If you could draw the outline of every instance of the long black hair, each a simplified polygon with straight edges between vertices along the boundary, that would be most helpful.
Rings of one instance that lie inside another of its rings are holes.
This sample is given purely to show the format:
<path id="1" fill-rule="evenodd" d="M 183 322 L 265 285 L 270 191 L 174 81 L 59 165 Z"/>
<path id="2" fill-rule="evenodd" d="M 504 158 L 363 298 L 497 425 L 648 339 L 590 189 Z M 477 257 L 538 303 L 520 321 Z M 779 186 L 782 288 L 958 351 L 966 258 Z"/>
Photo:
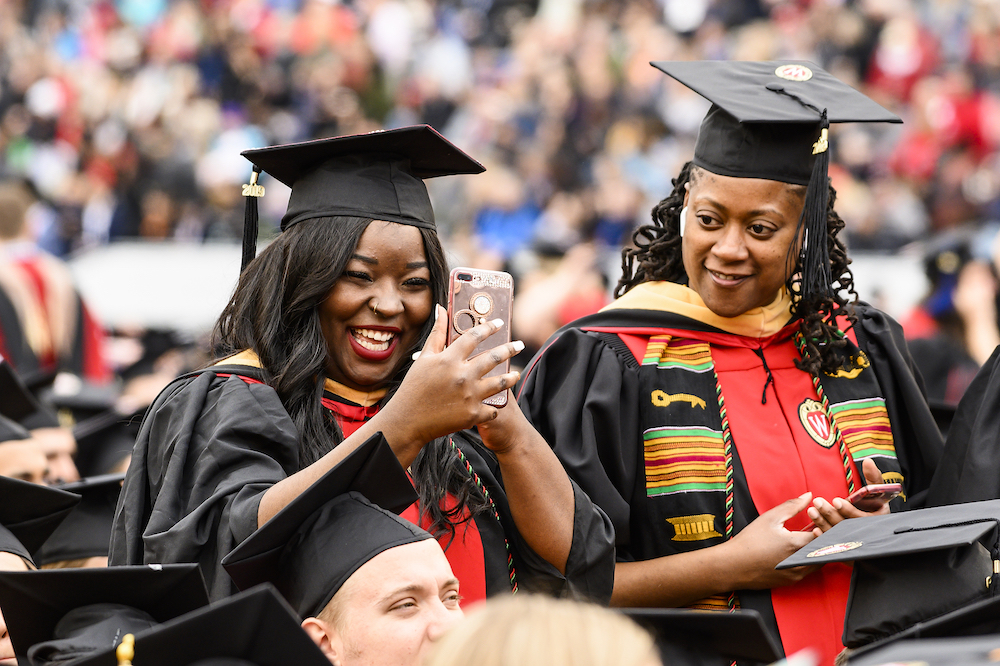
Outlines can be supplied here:
<path id="1" fill-rule="evenodd" d="M 220 359 L 247 349 L 254 351 L 260 360 L 264 381 L 273 388 L 298 429 L 299 469 L 307 467 L 341 443 L 345 436 L 333 416 L 321 403 L 326 376 L 327 346 L 321 327 L 319 308 L 345 269 L 371 219 L 345 216 L 306 219 L 283 232 L 244 269 L 233 295 L 215 325 L 212 340 L 214 354 Z M 486 502 L 445 437 L 427 444 L 411 466 L 423 512 L 429 513 L 434 531 L 453 531 L 463 507 L 473 515 L 486 509 Z M 436 232 L 419 227 L 431 277 L 433 302 L 446 304 L 448 264 Z M 433 326 L 433 317 L 424 324 L 417 346 L 403 355 L 406 361 L 389 384 L 383 403 L 389 400 L 409 367 L 411 352 L 423 345 Z M 454 493 L 462 505 L 447 513 L 439 506 L 446 491 Z"/>
<path id="2" fill-rule="evenodd" d="M 792 315 L 799 319 L 803 342 L 802 359 L 796 361 L 797 366 L 815 376 L 821 372 L 833 372 L 851 361 L 843 353 L 846 343 L 843 333 L 837 326 L 836 314 L 846 314 L 852 326 L 857 319 L 847 304 L 857 300 L 845 246 L 838 236 L 845 224 L 834 209 L 836 192 L 831 184 L 827 215 L 827 243 L 831 264 L 831 274 L 836 284 L 836 292 L 807 300 L 793 297 Z M 639 227 L 632 236 L 634 247 L 625 247 L 622 252 L 622 275 L 615 291 L 616 298 L 640 283 L 657 280 L 686 283 L 688 278 L 683 263 L 679 222 L 687 184 L 700 178 L 701 170 L 689 161 L 673 181 L 673 192 L 652 208 L 652 223 Z M 792 295 L 798 292 L 800 257 L 793 242 L 786 260 L 791 269 L 786 285 Z M 843 291 L 851 296 L 850 301 L 843 296 Z"/>

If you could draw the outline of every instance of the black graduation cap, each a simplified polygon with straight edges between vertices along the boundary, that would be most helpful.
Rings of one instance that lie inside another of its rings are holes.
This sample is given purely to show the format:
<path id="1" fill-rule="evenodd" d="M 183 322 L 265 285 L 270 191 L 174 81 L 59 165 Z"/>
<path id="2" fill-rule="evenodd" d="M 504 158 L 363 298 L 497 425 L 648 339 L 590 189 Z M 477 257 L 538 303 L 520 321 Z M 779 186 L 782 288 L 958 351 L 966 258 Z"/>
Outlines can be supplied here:
<path id="1" fill-rule="evenodd" d="M 36 552 L 34 559 L 37 566 L 69 560 L 108 555 L 116 505 L 121 491 L 124 474 L 112 474 L 86 478 L 81 481 L 58 486 L 63 490 L 79 494 L 82 499 Z"/>
<path id="2" fill-rule="evenodd" d="M 828 249 L 825 240 L 828 197 L 828 127 L 830 123 L 859 122 L 902 122 L 898 117 L 858 91 L 840 81 L 811 62 L 797 61 L 742 62 L 712 61 L 661 62 L 651 64 L 710 101 L 712 105 L 701 125 L 692 163 L 713 173 L 724 176 L 765 179 L 808 186 L 800 228 L 805 230 L 803 266 L 802 298 L 807 300 L 832 291 Z M 809 238 L 824 239 L 820 242 L 809 242 Z"/>
<path id="3" fill-rule="evenodd" d="M 13 553 L 30 560 L 33 554 L 80 501 L 80 496 L 73 493 L 12 478 L 0 476 L 0 551 Z"/>
<path id="4" fill-rule="evenodd" d="M 778 569 L 831 562 L 854 562 L 843 640 L 847 647 L 853 648 L 897 634 L 919 623 L 925 623 L 993 597 L 1000 584 L 1000 542 L 1000 499 L 906 511 L 843 521 L 779 564 Z"/>
<path id="5" fill-rule="evenodd" d="M 361 566 L 376 555 L 390 548 L 430 538 L 430 534 L 396 515 L 417 500 L 417 496 L 406 474 L 382 435 L 378 433 L 365 442 L 262 526 L 222 560 L 223 566 L 241 590 L 265 582 L 273 583 L 303 618 L 317 615 L 350 576 Z"/>
<path id="6" fill-rule="evenodd" d="M 107 474 L 118 468 L 131 456 L 145 406 L 132 414 L 124 414 L 113 408 L 77 421 L 73 426 L 72 431 L 77 443 L 76 465 L 81 475 L 92 476 Z"/>
<path id="7" fill-rule="evenodd" d="M 51 427 L 58 425 L 58 418 L 49 406 L 41 403 L 31 391 L 6 358 L 0 355 L 0 396 L 4 396 L 0 403 L 0 415 L 19 423 L 28 428 Z"/>
<path id="8" fill-rule="evenodd" d="M 918 622 L 911 627 L 889 637 L 872 642 L 850 651 L 851 656 L 856 659 L 873 652 L 885 650 L 887 646 L 902 641 L 911 642 L 918 640 L 937 638 L 951 638 L 1000 633 L 1000 596 L 975 602 L 939 617 L 925 622 Z M 853 660 L 848 661 L 853 664 Z"/>
<path id="9" fill-rule="evenodd" d="M 963 666 L 994 664 L 1000 661 L 1000 633 L 986 636 L 900 641 L 874 651 L 848 654 L 846 664 L 853 666 Z"/>
<path id="10" fill-rule="evenodd" d="M 428 125 L 419 125 L 355 135 L 343 136 L 248 150 L 240 153 L 255 165 L 251 183 L 243 188 L 247 206 L 244 234 L 244 268 L 249 247 L 256 244 L 256 198 L 263 195 L 263 188 L 256 184 L 256 173 L 262 170 L 292 188 L 287 211 L 281 222 L 281 230 L 307 219 L 331 216 L 351 216 L 389 221 L 433 229 L 435 225 L 433 212 L 423 179 L 447 175 L 481 173 L 486 169 Z"/>
<path id="11" fill-rule="evenodd" d="M 4 415 L 0 414 L 0 443 L 9 441 L 29 439 L 31 436 L 30 432 L 20 424 Z"/>
<path id="12" fill-rule="evenodd" d="M 265 584 L 238 594 L 134 636 L 132 664 L 136 666 L 188 666 L 212 663 L 240 663 L 258 666 L 330 666 L 329 660 L 304 631 L 293 611 L 278 595 L 272 586 Z M 74 666 L 118 666 L 115 649 L 108 649 L 75 663 Z"/>
<path id="13" fill-rule="evenodd" d="M 120 566 L 104 568 L 36 570 L 17 572 L 0 572 L 0 603 L 15 652 L 21 661 L 33 646 L 60 638 L 64 640 L 56 647 L 62 652 L 76 651 L 88 647 L 94 650 L 94 641 L 102 638 L 109 625 L 99 627 L 100 636 L 86 633 L 88 617 L 93 621 L 128 622 L 146 614 L 156 622 L 164 622 L 208 604 L 208 597 L 203 578 L 197 563 L 177 564 Z M 57 626 L 68 614 L 73 622 L 72 636 L 56 636 Z M 49 653 L 46 660 L 54 660 L 56 655 Z M 104 605 L 102 609 L 83 608 Z M 119 608 L 108 609 L 109 604 Z"/>
<path id="14" fill-rule="evenodd" d="M 780 645 L 766 628 L 759 613 L 753 610 L 746 609 L 729 612 L 652 608 L 625 608 L 619 610 L 653 633 L 663 664 L 723 664 L 727 666 L 734 660 L 739 660 L 741 664 L 754 663 L 771 664 L 781 657 Z"/>

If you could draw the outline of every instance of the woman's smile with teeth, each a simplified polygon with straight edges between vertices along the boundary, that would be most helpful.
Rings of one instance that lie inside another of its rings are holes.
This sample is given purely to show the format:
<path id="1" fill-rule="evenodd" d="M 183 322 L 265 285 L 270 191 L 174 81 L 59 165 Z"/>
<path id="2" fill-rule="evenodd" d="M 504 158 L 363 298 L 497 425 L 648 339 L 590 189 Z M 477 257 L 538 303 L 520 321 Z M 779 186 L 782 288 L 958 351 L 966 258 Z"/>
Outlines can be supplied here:
<path id="1" fill-rule="evenodd" d="M 744 278 L 744 275 L 728 274 L 723 273 L 709 269 L 709 272 L 716 277 L 721 280 L 728 281 L 736 281 Z"/>
<path id="2" fill-rule="evenodd" d="M 373 351 L 382 351 L 388 348 L 394 336 L 392 332 L 360 328 L 353 328 L 352 333 L 356 341 L 364 347 Z"/>

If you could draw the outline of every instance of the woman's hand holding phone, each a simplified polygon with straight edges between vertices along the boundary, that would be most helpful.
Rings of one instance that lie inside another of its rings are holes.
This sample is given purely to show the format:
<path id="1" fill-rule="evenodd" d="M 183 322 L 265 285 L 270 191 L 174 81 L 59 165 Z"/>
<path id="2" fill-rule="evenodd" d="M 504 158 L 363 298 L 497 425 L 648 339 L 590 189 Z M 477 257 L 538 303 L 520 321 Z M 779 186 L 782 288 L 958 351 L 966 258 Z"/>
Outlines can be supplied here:
<path id="1" fill-rule="evenodd" d="M 430 440 L 495 419 L 498 414 L 498 408 L 483 401 L 514 386 L 520 375 L 515 371 L 492 376 L 491 371 L 502 365 L 523 348 L 521 342 L 511 342 L 492 347 L 489 353 L 469 357 L 479 342 L 491 336 L 503 327 L 502 321 L 490 320 L 476 326 L 458 339 L 449 347 L 445 347 L 446 331 L 445 310 L 438 305 L 438 318 L 416 361 L 411 366 L 396 392 L 375 418 L 393 449 L 400 456 L 400 449 L 413 449 L 412 456 Z"/>
<path id="2" fill-rule="evenodd" d="M 899 484 L 884 484 L 882 475 L 872 459 L 866 458 L 862 464 L 862 472 L 867 482 L 865 486 L 847 498 L 834 498 L 831 502 L 821 498 L 815 498 L 806 513 L 814 524 L 813 530 L 824 532 L 845 519 L 887 514 L 889 510 L 888 502 L 901 491 Z"/>

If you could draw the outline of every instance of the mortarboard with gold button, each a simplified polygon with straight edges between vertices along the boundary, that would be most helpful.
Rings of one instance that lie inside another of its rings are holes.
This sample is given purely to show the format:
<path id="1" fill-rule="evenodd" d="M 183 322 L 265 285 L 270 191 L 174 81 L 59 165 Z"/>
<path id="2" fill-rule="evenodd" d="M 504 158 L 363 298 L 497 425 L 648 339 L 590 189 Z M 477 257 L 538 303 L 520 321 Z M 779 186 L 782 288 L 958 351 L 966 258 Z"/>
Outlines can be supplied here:
<path id="1" fill-rule="evenodd" d="M 295 614 L 270 585 L 264 584 L 184 615 L 153 628 L 123 638 L 119 643 L 80 661 L 74 662 L 74 666 L 244 666 L 330 666 L 330 661 L 302 629 Z"/>
<path id="2" fill-rule="evenodd" d="M 853 562 L 853 568 L 843 636 L 844 646 L 856 648 L 895 637 L 939 636 L 1000 631 L 1000 618 L 997 592 L 1000 587 L 1000 499 L 912 510 L 843 521 L 779 564 L 778 569 L 838 562 Z"/>
<path id="3" fill-rule="evenodd" d="M 206 605 L 209 601 L 204 581 L 197 563 L 56 569 L 0 572 L 0 604 L 15 653 L 21 666 L 54 666 L 103 649 L 125 633 L 151 627 Z"/>

